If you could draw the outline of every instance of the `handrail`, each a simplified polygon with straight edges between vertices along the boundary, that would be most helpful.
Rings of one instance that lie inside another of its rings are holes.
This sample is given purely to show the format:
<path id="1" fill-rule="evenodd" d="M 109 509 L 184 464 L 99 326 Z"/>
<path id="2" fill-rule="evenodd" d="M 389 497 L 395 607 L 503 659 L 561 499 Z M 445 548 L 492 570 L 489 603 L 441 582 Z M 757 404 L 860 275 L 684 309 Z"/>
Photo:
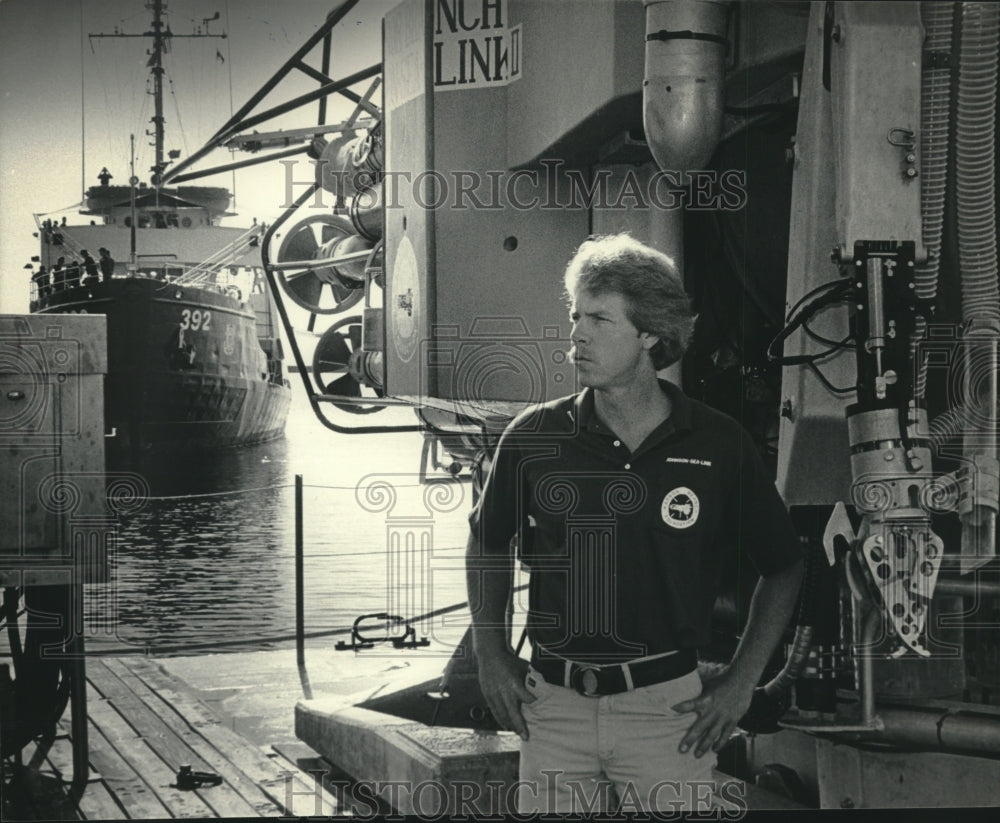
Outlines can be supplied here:
<path id="1" fill-rule="evenodd" d="M 264 233 L 266 227 L 262 224 L 255 224 L 229 244 L 218 250 L 203 261 L 187 271 L 173 282 L 180 285 L 191 285 L 207 281 L 210 276 L 222 266 L 234 263 L 236 259 L 237 253 L 256 245 L 253 241 L 258 240 Z"/>

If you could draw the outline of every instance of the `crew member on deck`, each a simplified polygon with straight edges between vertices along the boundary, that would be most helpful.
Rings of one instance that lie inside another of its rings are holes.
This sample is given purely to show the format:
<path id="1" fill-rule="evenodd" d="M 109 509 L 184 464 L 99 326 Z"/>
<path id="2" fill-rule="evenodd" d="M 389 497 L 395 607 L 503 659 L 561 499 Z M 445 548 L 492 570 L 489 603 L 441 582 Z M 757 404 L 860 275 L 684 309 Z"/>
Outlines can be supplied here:
<path id="1" fill-rule="evenodd" d="M 80 285 L 81 275 L 81 267 L 79 261 L 73 260 L 67 265 L 65 277 L 66 283 L 66 288 L 73 288 Z"/>
<path id="2" fill-rule="evenodd" d="M 113 275 L 115 267 L 115 261 L 112 257 L 108 249 L 103 247 L 99 249 L 99 264 L 103 282 L 111 279 Z"/>
<path id="3" fill-rule="evenodd" d="M 49 292 L 49 276 L 46 268 L 43 264 L 38 270 L 32 274 L 32 280 L 36 288 L 36 297 L 39 299 L 46 297 Z"/>
<path id="4" fill-rule="evenodd" d="M 89 286 L 99 282 L 99 272 L 97 263 L 92 257 L 87 250 L 82 250 L 81 255 L 83 259 L 82 263 L 86 276 L 82 284 Z"/>
<path id="5" fill-rule="evenodd" d="M 53 291 L 60 291 L 66 287 L 66 281 L 67 273 L 64 267 L 65 258 L 60 256 L 53 267 L 52 272 L 52 281 Z"/>

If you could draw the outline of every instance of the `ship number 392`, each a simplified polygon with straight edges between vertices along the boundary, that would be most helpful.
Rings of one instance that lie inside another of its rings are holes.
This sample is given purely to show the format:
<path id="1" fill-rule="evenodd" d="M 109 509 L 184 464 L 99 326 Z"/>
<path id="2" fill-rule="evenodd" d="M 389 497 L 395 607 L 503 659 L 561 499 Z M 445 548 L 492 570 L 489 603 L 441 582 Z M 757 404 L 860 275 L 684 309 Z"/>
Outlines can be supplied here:
<path id="1" fill-rule="evenodd" d="M 185 330 L 190 329 L 196 331 L 200 329 L 206 331 L 210 330 L 211 315 L 210 311 L 184 309 L 181 314 L 180 329 Z"/>

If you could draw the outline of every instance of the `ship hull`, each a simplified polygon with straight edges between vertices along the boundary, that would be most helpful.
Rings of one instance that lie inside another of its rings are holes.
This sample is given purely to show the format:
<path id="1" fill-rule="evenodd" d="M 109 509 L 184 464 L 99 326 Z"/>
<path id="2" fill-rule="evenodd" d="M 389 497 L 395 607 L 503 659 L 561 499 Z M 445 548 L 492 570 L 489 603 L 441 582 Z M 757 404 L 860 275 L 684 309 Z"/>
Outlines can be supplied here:
<path id="1" fill-rule="evenodd" d="M 169 455 L 209 448 L 232 448 L 282 437 L 290 403 L 290 389 L 282 373 L 280 360 L 265 355 L 257 336 L 257 317 L 252 307 L 237 296 L 217 288 L 175 284 L 147 278 L 117 278 L 105 282 L 68 289 L 42 298 L 35 309 L 41 313 L 69 312 L 106 314 L 108 324 L 108 371 L 105 384 L 105 424 L 108 465 L 114 467 L 137 465 L 150 456 Z"/>

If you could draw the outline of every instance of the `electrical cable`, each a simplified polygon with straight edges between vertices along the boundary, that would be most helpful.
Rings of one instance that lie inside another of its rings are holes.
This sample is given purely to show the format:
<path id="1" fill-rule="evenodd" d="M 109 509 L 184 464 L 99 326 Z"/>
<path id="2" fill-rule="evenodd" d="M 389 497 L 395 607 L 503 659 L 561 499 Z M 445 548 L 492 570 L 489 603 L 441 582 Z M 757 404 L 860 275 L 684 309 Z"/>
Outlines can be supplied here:
<path id="1" fill-rule="evenodd" d="M 792 316 L 799 308 L 806 301 L 826 290 L 839 287 L 844 288 L 849 287 L 850 283 L 842 278 L 829 281 L 814 288 L 805 294 L 790 308 L 786 314 L 786 323 L 790 320 Z"/>
<path id="2" fill-rule="evenodd" d="M 849 394 L 856 391 L 856 387 L 847 387 L 839 388 L 834 386 L 814 362 L 809 362 L 808 365 L 817 377 L 829 391 L 835 394 L 842 395 Z"/>
<path id="3" fill-rule="evenodd" d="M 768 345 L 766 354 L 769 361 L 784 365 L 803 365 L 810 364 L 838 350 L 840 344 L 822 352 L 805 355 L 782 356 L 777 354 L 775 350 L 777 345 L 784 342 L 796 329 L 826 306 L 841 302 L 850 288 L 848 281 L 839 281 L 840 288 L 834 288 L 828 284 L 813 291 L 824 292 L 809 303 L 803 303 L 812 293 L 804 296 L 794 308 L 799 310 L 788 321 L 785 326 Z"/>
<path id="4" fill-rule="evenodd" d="M 816 332 L 809 326 L 807 322 L 803 322 L 802 327 L 808 336 L 817 342 L 837 350 L 854 350 L 856 347 L 853 341 L 854 339 L 853 334 L 849 334 L 839 341 L 835 341 L 830 338 L 825 337 Z"/>

